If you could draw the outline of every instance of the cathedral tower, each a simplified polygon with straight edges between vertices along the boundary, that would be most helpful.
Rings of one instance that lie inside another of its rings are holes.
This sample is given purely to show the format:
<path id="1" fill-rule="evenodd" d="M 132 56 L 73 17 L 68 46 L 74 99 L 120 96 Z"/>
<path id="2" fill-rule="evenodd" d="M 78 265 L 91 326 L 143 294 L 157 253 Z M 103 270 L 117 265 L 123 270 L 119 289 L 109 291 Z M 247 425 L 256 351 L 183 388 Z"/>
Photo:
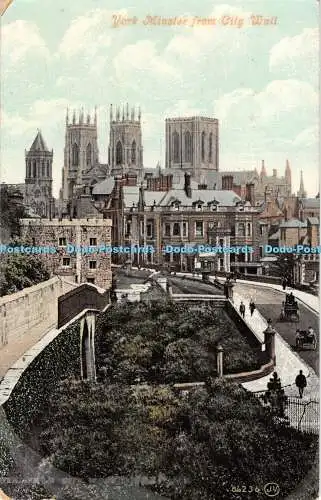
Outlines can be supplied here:
<path id="1" fill-rule="evenodd" d="M 33 209 L 36 213 L 42 217 L 47 218 L 51 217 L 52 200 L 52 172 L 53 150 L 49 151 L 39 129 L 38 132 L 29 151 L 25 151 L 26 176 L 25 179 L 25 203 Z"/>
<path id="2" fill-rule="evenodd" d="M 62 186 L 62 195 L 64 200 L 71 200 L 73 195 L 74 187 L 85 185 L 84 177 L 88 176 L 88 172 L 96 166 L 99 161 L 98 157 L 97 130 L 97 116 L 96 109 L 93 119 L 88 113 L 86 119 L 82 108 L 77 119 L 75 111 L 73 111 L 72 121 L 69 120 L 69 113 L 67 109 L 66 121 L 64 159 Z"/>
<path id="3" fill-rule="evenodd" d="M 120 175 L 126 173 L 130 170 L 136 172 L 138 177 L 142 174 L 143 166 L 143 151 L 142 142 L 141 119 L 141 113 L 139 109 L 137 114 L 134 108 L 129 111 L 128 104 L 121 110 L 118 106 L 114 115 L 112 104 L 110 107 L 110 135 L 108 157 L 108 161 L 111 171 L 111 175 Z"/>
<path id="4" fill-rule="evenodd" d="M 290 196 L 292 192 L 292 185 L 291 174 L 291 170 L 289 162 L 289 160 L 286 160 L 285 176 L 285 180 L 288 187 L 288 195 Z"/>
<path id="5" fill-rule="evenodd" d="M 300 179 L 300 183 L 299 190 L 297 194 L 298 197 L 301 198 L 306 198 L 306 192 L 304 187 L 303 174 L 302 170 L 301 169 Z"/>
<path id="6" fill-rule="evenodd" d="M 166 119 L 166 168 L 171 169 L 181 169 L 190 173 L 196 178 L 201 178 L 201 174 L 206 176 L 207 171 L 219 171 L 219 129 L 218 120 L 213 118 L 197 117 L 181 118 Z"/>

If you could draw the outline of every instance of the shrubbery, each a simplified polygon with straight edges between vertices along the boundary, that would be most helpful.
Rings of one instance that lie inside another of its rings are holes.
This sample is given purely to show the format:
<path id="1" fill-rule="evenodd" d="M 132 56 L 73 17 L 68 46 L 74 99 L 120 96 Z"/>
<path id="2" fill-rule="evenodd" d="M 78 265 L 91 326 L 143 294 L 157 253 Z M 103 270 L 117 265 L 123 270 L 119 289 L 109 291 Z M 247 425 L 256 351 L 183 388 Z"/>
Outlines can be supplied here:
<path id="1" fill-rule="evenodd" d="M 166 383 L 204 381 L 207 377 L 216 375 L 216 348 L 218 343 L 222 345 L 224 350 L 224 373 L 231 373 L 254 370 L 260 366 L 259 353 L 252 349 L 241 335 L 223 309 L 217 309 L 210 305 L 192 307 L 183 304 L 159 303 L 122 304 L 109 309 L 98 322 L 96 358 L 100 377 L 111 383 L 133 383 L 137 380 L 155 383 Z"/>

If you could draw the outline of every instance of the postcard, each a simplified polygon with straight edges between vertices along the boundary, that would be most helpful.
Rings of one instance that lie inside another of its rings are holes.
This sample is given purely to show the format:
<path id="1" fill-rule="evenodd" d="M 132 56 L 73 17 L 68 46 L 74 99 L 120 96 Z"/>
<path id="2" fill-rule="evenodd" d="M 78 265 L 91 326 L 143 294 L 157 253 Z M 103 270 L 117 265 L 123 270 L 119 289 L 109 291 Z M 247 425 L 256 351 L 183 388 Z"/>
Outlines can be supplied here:
<path id="1" fill-rule="evenodd" d="M 115 0 L 1 0 L 1 66 L 0 301 L 0 499 L 21 500 L 262 500 L 266 499 L 313 500 L 319 498 L 319 291 L 320 271 L 319 88 L 319 1 L 264 0 L 131 2 Z"/>

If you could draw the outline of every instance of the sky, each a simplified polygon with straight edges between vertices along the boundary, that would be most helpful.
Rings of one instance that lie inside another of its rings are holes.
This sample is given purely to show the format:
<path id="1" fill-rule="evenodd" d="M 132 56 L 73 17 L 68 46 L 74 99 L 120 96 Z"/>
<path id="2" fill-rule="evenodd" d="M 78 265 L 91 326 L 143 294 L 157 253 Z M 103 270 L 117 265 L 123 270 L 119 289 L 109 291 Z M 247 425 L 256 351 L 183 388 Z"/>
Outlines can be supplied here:
<path id="1" fill-rule="evenodd" d="M 315 196 L 319 190 L 318 126 L 318 1 L 314 0 L 273 0 L 231 1 L 225 4 L 206 0 L 184 0 L 153 2 L 145 0 L 108 0 L 14 0 L 1 20 L 1 75 L 2 120 L 1 125 L 1 181 L 12 183 L 25 182 L 25 149 L 29 149 L 39 128 L 49 148 L 54 150 L 53 174 L 55 196 L 59 192 L 63 162 L 66 107 L 92 113 L 97 105 L 100 161 L 106 164 L 109 139 L 109 107 L 118 105 L 141 106 L 144 155 L 144 167 L 152 168 L 159 162 L 164 166 L 165 150 L 165 118 L 200 115 L 218 118 L 220 139 L 220 170 L 259 169 L 263 158 L 269 175 L 274 168 L 283 176 L 287 158 L 291 165 L 293 190 L 298 191 L 301 169 L 304 175 L 305 187 L 309 195 Z M 187 25 L 158 26 L 144 23 L 146 16 L 184 19 Z M 258 26 L 251 25 L 251 15 L 277 18 L 277 23 Z M 115 15 L 124 20 L 136 18 L 136 22 L 114 28 Z M 193 26 L 194 20 L 204 23 L 206 19 L 212 24 Z"/>

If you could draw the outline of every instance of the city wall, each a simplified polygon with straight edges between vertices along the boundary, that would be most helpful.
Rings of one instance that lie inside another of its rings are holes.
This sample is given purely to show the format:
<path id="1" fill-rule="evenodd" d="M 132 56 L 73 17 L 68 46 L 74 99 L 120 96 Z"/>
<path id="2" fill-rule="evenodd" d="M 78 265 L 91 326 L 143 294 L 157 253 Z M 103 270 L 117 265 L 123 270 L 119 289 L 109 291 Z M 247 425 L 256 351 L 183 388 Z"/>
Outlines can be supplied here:
<path id="1" fill-rule="evenodd" d="M 44 332 L 57 327 L 58 315 L 58 297 L 75 288 L 76 285 L 68 282 L 57 277 L 56 277 L 16 293 L 0 298 L 0 360 L 1 358 L 1 348 L 20 339 L 26 335 L 41 336 Z"/>

